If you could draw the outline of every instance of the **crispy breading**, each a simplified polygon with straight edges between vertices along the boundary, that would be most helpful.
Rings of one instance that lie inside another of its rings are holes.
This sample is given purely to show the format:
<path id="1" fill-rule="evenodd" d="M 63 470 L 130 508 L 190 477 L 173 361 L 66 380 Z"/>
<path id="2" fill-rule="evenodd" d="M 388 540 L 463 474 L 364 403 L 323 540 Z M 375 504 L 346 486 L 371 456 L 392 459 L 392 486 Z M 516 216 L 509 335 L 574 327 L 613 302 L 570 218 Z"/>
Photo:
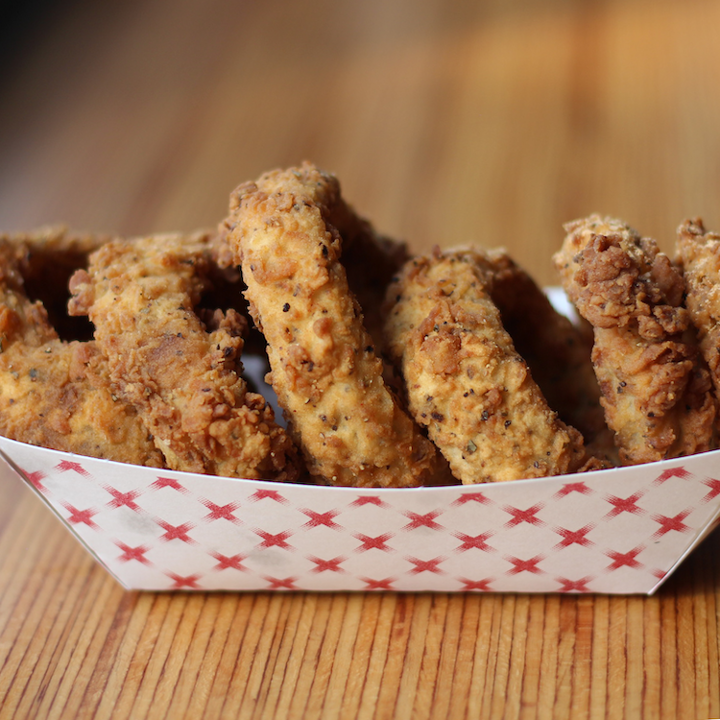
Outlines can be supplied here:
<path id="1" fill-rule="evenodd" d="M 214 313 L 207 327 L 195 311 L 210 271 L 212 236 L 204 232 L 189 236 L 168 234 L 107 243 L 92 255 L 88 271 L 78 271 L 71 280 L 72 300 L 69 307 L 72 314 L 87 314 L 95 325 L 97 342 L 108 362 L 110 374 L 120 396 L 137 410 L 172 469 L 237 477 L 296 480 L 301 476 L 298 453 L 284 430 L 276 424 L 271 408 L 260 395 L 248 392 L 247 384 L 240 374 L 243 321 L 235 310 Z"/>
<path id="2" fill-rule="evenodd" d="M 700 356 L 688 313 L 682 305 L 684 286 L 681 274 L 666 255 L 660 252 L 655 241 L 644 237 L 620 220 L 593 215 L 566 225 L 567 236 L 555 259 L 567 295 L 594 328 L 593 362 L 603 396 L 602 400 L 608 425 L 614 433 L 622 464 L 649 462 L 704 451 L 713 447 L 716 404 L 710 390 L 709 373 Z"/>
<path id="3" fill-rule="evenodd" d="M 720 234 L 706 230 L 700 217 L 684 221 L 678 229 L 677 247 L 682 266 L 686 289 L 686 306 L 698 333 L 698 342 L 702 353 L 710 369 L 716 392 L 720 394 Z"/>
<path id="4" fill-rule="evenodd" d="M 591 360 L 593 340 L 591 328 L 586 324 L 576 325 L 567 317 L 556 310 L 546 294 L 535 282 L 528 272 L 517 264 L 504 249 L 494 249 L 487 252 L 487 259 L 491 265 L 490 295 L 500 312 L 504 328 L 509 334 L 517 351 L 527 363 L 548 404 L 564 422 L 580 431 L 593 454 L 609 460 L 615 456 L 611 433 L 607 427 L 600 399 L 601 395 Z"/>
<path id="5" fill-rule="evenodd" d="M 9 438 L 58 450 L 147 466 L 164 467 L 162 455 L 155 447 L 151 437 L 133 409 L 119 400 L 113 391 L 105 361 L 94 342 L 62 341 L 48 320 L 48 315 L 41 302 L 28 300 L 25 289 L 24 272 L 40 271 L 38 266 L 55 261 L 68 265 L 78 259 L 63 236 L 52 230 L 41 230 L 35 233 L 0 237 L 0 433 Z"/>
<path id="6" fill-rule="evenodd" d="M 493 267 L 487 256 L 471 250 L 436 251 L 432 255 L 413 259 L 407 264 L 388 290 L 388 310 L 385 328 L 391 355 L 400 366 L 405 380 L 410 408 L 417 421 L 427 427 L 429 436 L 445 455 L 455 476 L 466 484 L 512 480 L 561 474 L 580 470 L 587 459 L 580 432 L 564 424 L 550 408 L 502 323 L 500 314 L 490 295 Z"/>
<path id="7" fill-rule="evenodd" d="M 291 427 L 306 456 L 310 473 L 322 482 L 338 485 L 373 487 L 416 486 L 437 483 L 438 469 L 444 466 L 436 450 L 402 408 L 383 380 L 383 364 L 363 323 L 362 310 L 348 286 L 347 273 L 341 261 L 343 238 L 334 221 L 345 228 L 352 213 L 341 199 L 338 180 L 307 163 L 301 167 L 267 173 L 256 182 L 242 185 L 231 196 L 231 209 L 224 236 L 235 264 L 241 264 L 253 317 L 267 338 L 271 369 L 270 379 Z"/>

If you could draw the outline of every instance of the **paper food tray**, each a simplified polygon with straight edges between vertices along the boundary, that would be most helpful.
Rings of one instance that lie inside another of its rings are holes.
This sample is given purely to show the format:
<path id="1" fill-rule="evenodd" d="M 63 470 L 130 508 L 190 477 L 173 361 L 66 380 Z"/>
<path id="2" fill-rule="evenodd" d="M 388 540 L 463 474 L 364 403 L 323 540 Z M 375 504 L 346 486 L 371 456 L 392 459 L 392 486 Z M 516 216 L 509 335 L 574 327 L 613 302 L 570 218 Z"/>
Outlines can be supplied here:
<path id="1" fill-rule="evenodd" d="M 612 593 L 652 593 L 715 524 L 720 513 L 720 450 L 652 464 L 573 475 L 472 486 L 376 490 L 297 485 L 217 477 L 139 467 L 44 449 L 0 438 L 0 454 L 110 573 L 127 589 L 172 590 L 445 591 Z"/>

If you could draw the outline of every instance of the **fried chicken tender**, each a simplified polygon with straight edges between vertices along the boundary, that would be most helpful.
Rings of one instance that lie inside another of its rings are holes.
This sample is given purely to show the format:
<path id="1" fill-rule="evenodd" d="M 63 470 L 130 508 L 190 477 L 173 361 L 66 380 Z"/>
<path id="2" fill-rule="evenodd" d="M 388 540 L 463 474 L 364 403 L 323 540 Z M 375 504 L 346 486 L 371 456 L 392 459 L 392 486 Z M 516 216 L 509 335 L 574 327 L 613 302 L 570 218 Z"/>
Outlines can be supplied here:
<path id="1" fill-rule="evenodd" d="M 107 359 L 110 375 L 120 397 L 137 410 L 172 469 L 228 476 L 295 481 L 301 476 L 298 453 L 284 430 L 276 424 L 272 409 L 260 395 L 248 392 L 246 381 L 240 376 L 244 320 L 233 309 L 208 316 L 205 324 L 195 311 L 210 273 L 212 235 L 200 232 L 190 237 L 168 234 L 107 243 L 92 255 L 88 271 L 78 271 L 71 280 L 71 314 L 87 314 L 95 325 L 97 343 Z"/>
<path id="2" fill-rule="evenodd" d="M 684 221 L 678 229 L 677 247 L 683 271 L 686 289 L 686 306 L 698 333 L 698 343 L 710 370 L 716 393 L 720 395 L 720 234 L 707 231 L 700 217 Z"/>
<path id="3" fill-rule="evenodd" d="M 487 260 L 491 266 L 492 281 L 490 288 L 491 299 L 499 309 L 504 327 L 509 334 L 517 351 L 527 363 L 535 380 L 550 406 L 564 422 L 580 431 L 593 454 L 608 459 L 615 455 L 611 433 L 607 427 L 600 399 L 601 395 L 591 360 L 592 344 L 592 332 L 587 325 L 578 326 L 555 309 L 547 296 L 528 273 L 513 260 L 503 248 L 487 251 Z"/>
<path id="4" fill-rule="evenodd" d="M 713 447 L 716 404 L 711 392 L 709 373 L 699 354 L 696 340 L 687 310 L 682 306 L 684 287 L 682 276 L 666 255 L 660 252 L 654 240 L 642 237 L 621 220 L 593 216 L 566 224 L 567 237 L 554 259 L 566 292 L 578 311 L 594 328 L 593 362 L 603 396 L 602 401 L 608 425 L 614 433 L 622 464 L 645 463 L 704 451 Z"/>
<path id="5" fill-rule="evenodd" d="M 402 408 L 383 380 L 383 363 L 376 352 L 374 342 L 364 326 L 361 308 L 349 287 L 346 270 L 340 260 L 344 240 L 343 231 L 352 235 L 353 213 L 342 200 L 337 179 L 306 163 L 301 167 L 267 173 L 254 182 L 240 185 L 231 196 L 230 215 L 225 224 L 224 237 L 234 264 L 241 264 L 252 316 L 267 339 L 271 371 L 269 377 L 292 430 L 304 452 L 310 473 L 322 482 L 335 485 L 369 487 L 399 487 L 435 484 L 443 464 L 436 450 Z"/>
<path id="6" fill-rule="evenodd" d="M 517 352 L 491 296 L 493 264 L 486 255 L 470 250 L 436 251 L 431 256 L 415 258 L 407 264 L 388 290 L 388 309 L 385 328 L 391 355 L 400 366 L 405 380 L 410 408 L 416 420 L 427 428 L 429 436 L 445 455 L 455 476 L 465 484 L 502 481 L 562 474 L 580 470 L 587 460 L 582 437 L 577 430 L 564 424 L 549 407 L 523 359 Z"/>
<path id="7" fill-rule="evenodd" d="M 155 447 L 151 437 L 133 409 L 119 400 L 113 391 L 105 361 L 94 342 L 64 341 L 59 338 L 42 303 L 29 300 L 26 291 L 25 273 L 40 273 L 53 262 L 67 268 L 85 254 L 77 254 L 79 236 L 71 236 L 59 229 L 44 229 L 34 233 L 0 237 L 0 433 L 9 438 L 62 451 L 152 467 L 164 467 L 162 455 Z M 88 236 L 82 242 L 87 249 L 95 241 Z"/>

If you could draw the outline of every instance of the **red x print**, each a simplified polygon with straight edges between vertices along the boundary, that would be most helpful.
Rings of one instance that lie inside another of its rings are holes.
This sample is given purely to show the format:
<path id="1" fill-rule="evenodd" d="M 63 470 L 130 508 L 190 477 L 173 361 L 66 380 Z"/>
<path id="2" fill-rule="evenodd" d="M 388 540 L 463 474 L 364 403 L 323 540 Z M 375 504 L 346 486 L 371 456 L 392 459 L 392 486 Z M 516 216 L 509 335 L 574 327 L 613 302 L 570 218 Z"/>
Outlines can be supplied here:
<path id="1" fill-rule="evenodd" d="M 118 557 L 118 560 L 122 562 L 128 562 L 134 560 L 146 565 L 151 565 L 150 561 L 145 556 L 145 554 L 151 549 L 147 546 L 140 546 L 133 548 L 119 541 L 115 541 L 115 544 L 123 551 L 122 555 Z"/>
<path id="2" fill-rule="evenodd" d="M 73 471 L 84 477 L 89 477 L 89 474 L 79 462 L 75 462 L 67 460 L 61 460 L 56 467 L 57 470 L 61 472 L 69 471 Z"/>
<path id="3" fill-rule="evenodd" d="M 718 480 L 709 478 L 702 482 L 710 488 L 710 492 L 702 499 L 702 502 L 706 503 L 710 501 L 720 494 L 720 480 Z"/>
<path id="4" fill-rule="evenodd" d="M 282 589 L 293 590 L 298 589 L 294 586 L 298 578 L 294 577 L 282 578 L 277 578 L 266 576 L 265 580 L 270 583 L 269 589 L 274 590 L 278 590 Z"/>
<path id="5" fill-rule="evenodd" d="M 288 502 L 277 490 L 265 489 L 259 489 L 248 498 L 255 502 L 264 499 L 271 499 L 279 503 L 284 504 Z"/>
<path id="6" fill-rule="evenodd" d="M 29 482 L 38 490 L 42 493 L 47 493 L 47 488 L 40 482 L 48 476 L 41 471 L 29 472 L 23 470 L 23 473 Z"/>
<path id="7" fill-rule="evenodd" d="M 570 580 L 560 577 L 556 578 L 557 582 L 561 583 L 561 587 L 557 591 L 563 593 L 573 592 L 586 593 L 592 591 L 587 587 L 587 583 L 594 579 L 590 576 L 587 576 L 578 580 Z"/>
<path id="8" fill-rule="evenodd" d="M 686 510 L 673 517 L 668 517 L 659 514 L 652 516 L 652 519 L 660 524 L 660 528 L 654 533 L 653 537 L 658 538 L 671 531 L 676 531 L 682 533 L 688 532 L 692 529 L 683 523 L 683 520 L 690 514 L 691 510 Z"/>
<path id="9" fill-rule="evenodd" d="M 672 468 L 664 471 L 657 477 L 653 483 L 655 485 L 661 484 L 670 478 L 674 477 L 678 477 L 682 479 L 688 478 L 691 474 L 683 467 L 676 468 Z"/>
<path id="10" fill-rule="evenodd" d="M 376 580 L 368 578 L 358 578 L 366 584 L 365 590 L 392 590 L 392 584 L 397 580 L 394 578 L 388 578 Z"/>
<path id="11" fill-rule="evenodd" d="M 591 488 L 586 485 L 585 482 L 575 482 L 573 483 L 565 483 L 562 488 L 555 493 L 555 498 L 561 498 L 575 492 L 585 495 L 590 494 L 593 492 Z"/>
<path id="12" fill-rule="evenodd" d="M 229 569 L 234 569 L 247 572 L 248 568 L 242 564 L 242 561 L 246 559 L 246 555 L 237 554 L 233 556 L 229 557 L 216 552 L 210 553 L 218 562 L 214 569 L 218 570 Z"/>
<path id="13" fill-rule="evenodd" d="M 178 491 L 182 493 L 186 493 L 187 491 L 178 481 L 172 478 L 164 477 L 158 477 L 156 481 L 152 483 L 150 487 L 155 489 L 170 488 Z"/>
<path id="14" fill-rule="evenodd" d="M 536 565 L 546 558 L 541 555 L 539 555 L 532 558 L 525 560 L 511 556 L 506 558 L 513 566 L 510 570 L 507 571 L 507 574 L 514 575 L 523 572 L 529 572 L 535 574 L 541 574 L 544 572 Z"/>
<path id="15" fill-rule="evenodd" d="M 357 507 L 370 504 L 380 507 L 384 507 L 386 505 L 380 497 L 376 495 L 364 495 L 359 497 L 350 505 Z"/>
<path id="16" fill-rule="evenodd" d="M 323 513 L 319 513 L 309 509 L 302 509 L 300 510 L 310 518 L 302 527 L 311 528 L 318 527 L 322 525 L 336 530 L 341 530 L 343 527 L 334 522 L 334 518 L 339 514 L 339 510 L 333 510 Z"/>
<path id="17" fill-rule="evenodd" d="M 288 538 L 292 536 L 292 532 L 286 531 L 276 534 L 272 534 L 260 529 L 254 529 L 254 532 L 263 538 L 263 542 L 258 546 L 261 548 L 278 547 L 284 549 L 291 550 L 295 549 L 286 542 Z"/>
<path id="18" fill-rule="evenodd" d="M 625 499 L 610 495 L 605 498 L 613 507 L 605 516 L 609 518 L 614 517 L 624 512 L 628 512 L 632 514 L 639 515 L 645 512 L 643 509 L 636 505 L 636 502 L 642 498 L 643 492 L 639 491 Z"/>
<path id="19" fill-rule="evenodd" d="M 475 591 L 492 592 L 490 585 L 494 580 L 494 578 L 489 578 L 478 580 L 471 580 L 463 578 L 457 578 L 462 582 L 464 586 L 461 590 L 464 591 Z"/>
<path id="20" fill-rule="evenodd" d="M 463 533 L 453 533 L 454 537 L 460 540 L 462 544 L 456 548 L 456 552 L 463 552 L 475 548 L 487 552 L 494 552 L 496 549 L 488 545 L 486 541 L 494 534 L 490 532 L 486 532 L 476 536 L 470 536 Z"/>
<path id="21" fill-rule="evenodd" d="M 387 552 L 392 552 L 393 548 L 389 547 L 386 543 L 394 536 L 390 533 L 386 533 L 376 537 L 367 536 L 359 533 L 354 536 L 357 539 L 361 541 L 362 545 L 356 548 L 356 552 L 363 552 L 372 549 L 378 549 Z"/>
<path id="22" fill-rule="evenodd" d="M 490 504 L 491 500 L 481 492 L 467 492 L 460 495 L 453 503 L 453 505 L 463 505 L 469 502 L 476 502 L 480 504 Z"/>
<path id="23" fill-rule="evenodd" d="M 185 588 L 196 589 L 200 589 L 197 584 L 198 580 L 202 577 L 199 573 L 184 577 L 168 571 L 167 575 L 174 583 L 171 589 L 180 589 Z"/>
<path id="24" fill-rule="evenodd" d="M 176 539 L 189 544 L 193 544 L 196 542 L 186 534 L 195 527 L 193 523 L 185 523 L 178 526 L 174 526 L 161 519 L 156 519 L 156 523 L 162 527 L 166 531 L 160 538 L 160 539 L 168 542 Z"/>
<path id="25" fill-rule="evenodd" d="M 609 551 L 605 553 L 613 562 L 607 568 L 608 571 L 613 571 L 622 567 L 641 568 L 642 564 L 635 559 L 645 548 L 640 546 L 626 553 L 621 553 L 614 551 Z"/>
<path id="26" fill-rule="evenodd" d="M 67 521 L 72 524 L 84 524 L 95 530 L 99 530 L 100 529 L 92 519 L 92 517 L 98 513 L 98 510 L 91 508 L 80 510 L 68 503 L 63 503 L 63 505 L 71 515 L 67 519 Z"/>
<path id="27" fill-rule="evenodd" d="M 233 513 L 240 505 L 236 502 L 232 502 L 222 506 L 217 505 L 206 499 L 202 499 L 201 502 L 211 511 L 204 518 L 207 522 L 212 522 L 216 520 L 224 519 L 236 524 L 240 524 L 242 522 Z"/>
<path id="28" fill-rule="evenodd" d="M 314 573 L 320 573 L 326 571 L 340 573 L 345 573 L 344 569 L 340 567 L 340 564 L 348 558 L 341 556 L 332 559 L 326 560 L 313 556 L 309 556 L 308 559 L 317 565 L 310 571 Z"/>
<path id="29" fill-rule="evenodd" d="M 537 503 L 537 504 L 525 510 L 523 510 L 510 506 L 506 506 L 502 509 L 512 515 L 512 517 L 505 525 L 505 527 L 513 527 L 522 523 L 526 522 L 533 525 L 542 526 L 546 523 L 537 517 L 535 514 L 544 508 L 544 503 Z"/>
<path id="30" fill-rule="evenodd" d="M 593 545 L 593 542 L 589 540 L 586 536 L 595 526 L 594 524 L 589 524 L 578 530 L 574 531 L 559 527 L 553 528 L 553 531 L 561 535 L 563 539 L 554 547 L 557 549 L 567 547 L 573 544 L 577 544 L 586 547 Z"/>
<path id="31" fill-rule="evenodd" d="M 418 514 L 411 511 L 406 511 L 404 514 L 412 521 L 404 526 L 402 530 L 412 530 L 421 527 L 427 527 L 434 530 L 440 530 L 444 529 L 442 526 L 435 522 L 435 518 L 442 513 L 442 511 L 436 510 L 423 515 L 424 514 Z"/>
<path id="32" fill-rule="evenodd" d="M 412 557 L 407 557 L 406 559 L 415 566 L 407 572 L 411 574 L 418 574 L 422 572 L 429 572 L 437 574 L 444 574 L 444 571 L 437 566 L 448 558 L 440 557 L 428 560 L 423 560 Z"/>
<path id="33" fill-rule="evenodd" d="M 133 501 L 141 494 L 138 490 L 133 490 L 126 493 L 123 493 L 109 486 L 105 486 L 106 491 L 113 496 L 113 499 L 108 502 L 106 506 L 113 508 L 118 508 L 122 506 L 127 507 L 136 512 L 140 512 L 140 507 Z"/>

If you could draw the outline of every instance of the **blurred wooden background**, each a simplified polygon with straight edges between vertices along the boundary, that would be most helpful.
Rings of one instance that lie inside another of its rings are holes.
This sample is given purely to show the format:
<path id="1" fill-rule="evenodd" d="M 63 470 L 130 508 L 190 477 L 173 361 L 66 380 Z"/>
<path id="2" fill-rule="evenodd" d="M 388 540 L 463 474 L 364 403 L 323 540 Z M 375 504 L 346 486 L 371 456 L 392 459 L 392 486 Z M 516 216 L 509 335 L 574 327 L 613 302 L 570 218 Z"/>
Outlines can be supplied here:
<path id="1" fill-rule="evenodd" d="M 556 282 L 549 258 L 562 239 L 562 223 L 593 211 L 620 216 L 670 249 L 677 224 L 688 215 L 702 215 L 709 227 L 720 227 L 720 135 L 718 131 L 720 74 L 720 6 L 716 1 L 574 0 L 404 0 L 200 1 L 130 0 L 120 3 L 39 3 L 38 17 L 6 58 L 0 98 L 0 227 L 13 230 L 61 220 L 79 228 L 131 234 L 214 225 L 223 217 L 231 189 L 263 171 L 309 159 L 340 176 L 347 198 L 382 230 L 407 240 L 417 249 L 468 242 L 506 246 L 545 283 Z"/>
<path id="2" fill-rule="evenodd" d="M 715 0 L 362 0 L 241 0 L 128 0 L 112 3 L 31 1 L 0 5 L 0 228 L 15 231 L 62 220 L 76 229 L 129 234 L 213 226 L 222 219 L 231 189 L 265 170 L 309 159 L 339 176 L 347 198 L 382 231 L 407 240 L 416 251 L 468 242 L 505 247 L 544 284 L 556 283 L 550 259 L 562 239 L 562 222 L 596 211 L 621 217 L 671 251 L 675 228 L 687 216 L 701 215 L 710 229 L 720 229 L 720 3 Z M 263 717 L 704 718 L 720 716 L 720 539 L 715 532 L 655 598 L 398 595 L 163 595 L 124 593 L 96 567 L 27 489 L 5 477 L 0 479 L 0 717 Z"/>

